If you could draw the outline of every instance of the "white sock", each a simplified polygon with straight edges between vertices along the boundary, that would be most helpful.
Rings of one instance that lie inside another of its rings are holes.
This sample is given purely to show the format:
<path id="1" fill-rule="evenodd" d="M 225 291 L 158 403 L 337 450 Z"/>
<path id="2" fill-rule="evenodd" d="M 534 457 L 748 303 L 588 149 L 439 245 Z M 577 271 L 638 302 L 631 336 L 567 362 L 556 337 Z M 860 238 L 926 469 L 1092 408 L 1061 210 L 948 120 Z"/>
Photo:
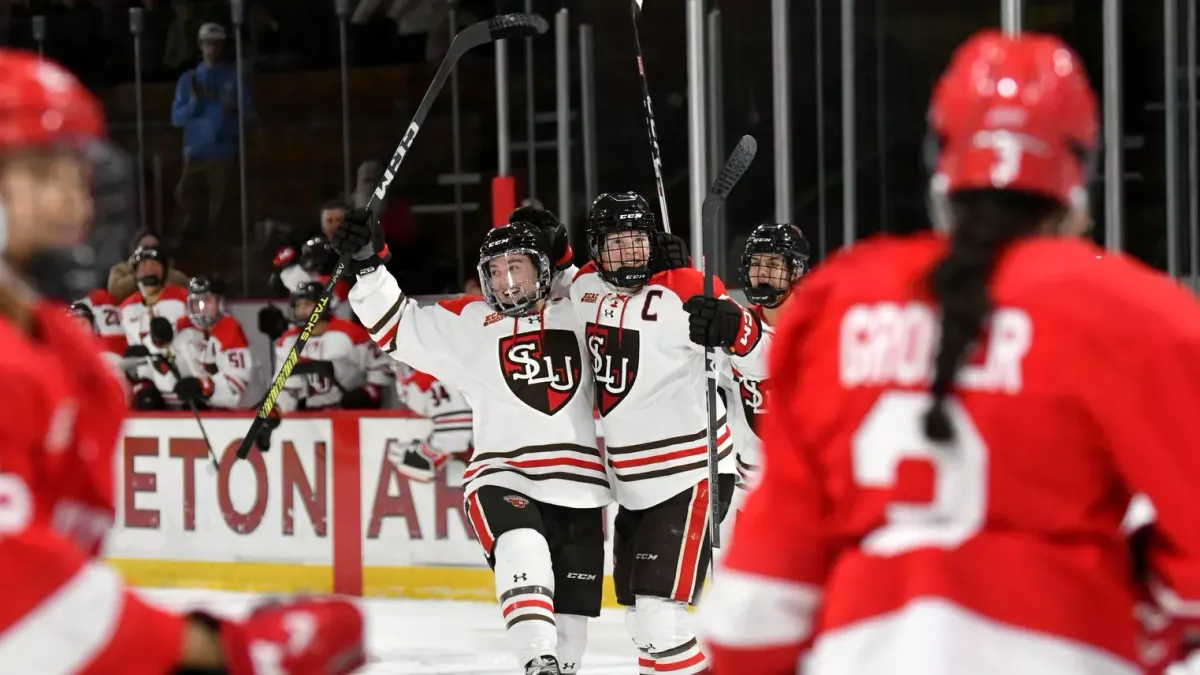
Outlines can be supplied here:
<path id="1" fill-rule="evenodd" d="M 560 672 L 564 675 L 576 674 L 580 669 L 587 642 L 588 617 L 570 614 L 555 614 L 557 626 L 557 650 Z"/>
<path id="2" fill-rule="evenodd" d="M 672 675 L 698 675 L 707 671 L 707 662 L 699 647 L 685 603 L 658 597 L 638 595 L 636 599 L 636 630 L 639 637 L 647 646 L 654 664 L 653 672 L 657 674 L 668 673 Z"/>
<path id="3" fill-rule="evenodd" d="M 506 626 L 511 648 L 518 660 L 519 668 L 537 656 L 556 656 L 557 633 L 553 608 L 554 579 L 548 545 L 544 537 L 535 530 L 524 528 L 506 532 L 499 537 L 494 546 L 496 592 Z"/>
<path id="4" fill-rule="evenodd" d="M 638 675 L 655 675 L 654 660 L 650 654 L 644 641 L 640 638 L 636 610 L 634 606 L 627 606 L 624 619 L 627 632 L 638 649 L 639 654 L 638 663 Z"/>

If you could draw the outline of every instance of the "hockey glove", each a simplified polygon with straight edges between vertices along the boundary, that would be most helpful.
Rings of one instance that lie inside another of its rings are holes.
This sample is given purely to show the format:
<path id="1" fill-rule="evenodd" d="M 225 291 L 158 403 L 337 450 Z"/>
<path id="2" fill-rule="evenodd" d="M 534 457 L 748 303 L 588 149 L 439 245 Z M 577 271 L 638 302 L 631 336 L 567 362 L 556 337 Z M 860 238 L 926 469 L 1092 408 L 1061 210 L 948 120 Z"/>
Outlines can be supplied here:
<path id="1" fill-rule="evenodd" d="M 710 348 L 723 348 L 733 355 L 744 356 L 754 348 L 761 336 L 761 325 L 757 316 L 730 299 L 720 299 L 697 295 L 687 300 L 683 305 L 683 309 L 689 313 L 689 337 L 696 344 Z"/>
<path id="2" fill-rule="evenodd" d="M 273 305 L 267 305 L 259 310 L 257 317 L 258 330 L 274 342 L 287 331 L 289 324 L 282 311 L 277 307 Z"/>
<path id="3" fill-rule="evenodd" d="M 413 441 L 403 447 L 398 443 L 389 443 L 387 453 L 389 459 L 399 472 L 411 480 L 419 482 L 433 482 L 440 468 L 447 460 L 446 456 L 431 449 L 425 441 Z"/>
<path id="4" fill-rule="evenodd" d="M 206 400 L 212 396 L 213 392 L 213 386 L 211 380 L 203 380 L 193 377 L 184 377 L 179 380 L 175 386 L 174 393 L 185 403 L 198 403 Z"/>
<path id="5" fill-rule="evenodd" d="M 550 256 L 557 272 L 571 267 L 574 255 L 570 246 L 568 233 L 566 228 L 553 213 L 545 209 L 532 206 L 522 206 L 513 211 L 510 215 L 508 223 L 521 222 L 528 222 L 538 227 L 547 238 L 550 244 Z"/>
<path id="6" fill-rule="evenodd" d="M 219 640 L 224 667 L 219 671 L 227 675 L 262 675 L 266 673 L 345 675 L 362 667 L 366 661 L 364 617 L 360 608 L 353 601 L 330 597 L 298 597 L 257 609 L 242 622 L 220 619 L 204 613 L 192 613 L 189 619 L 215 633 Z"/>
<path id="7" fill-rule="evenodd" d="M 653 233 L 657 239 L 651 263 L 651 270 L 652 274 L 679 268 L 691 267 L 692 263 L 686 241 L 680 236 L 662 231 Z"/>
<path id="8" fill-rule="evenodd" d="M 165 401 L 154 383 L 149 380 L 141 380 L 133 384 L 132 391 L 132 405 L 135 410 L 142 411 L 158 411 L 166 409 Z"/>
<path id="9" fill-rule="evenodd" d="M 385 263 L 391 256 L 387 248 L 382 230 L 373 214 L 367 209 L 354 209 L 347 213 L 343 222 L 330 238 L 330 247 L 341 257 L 349 256 L 351 260 L 350 267 L 356 274 L 367 274 Z"/>
<path id="10" fill-rule="evenodd" d="M 255 446 L 262 452 L 266 452 L 270 450 L 271 446 L 271 436 L 273 431 L 280 425 L 281 419 L 278 408 L 274 408 L 271 413 L 265 420 L 255 441 Z"/>
<path id="11" fill-rule="evenodd" d="M 172 343 L 174 335 L 174 330 L 169 320 L 163 317 L 155 317 L 151 319 L 149 327 L 149 334 L 154 344 L 161 347 Z"/>
<path id="12" fill-rule="evenodd" d="M 131 345 L 127 346 L 123 356 L 126 358 L 145 358 L 150 356 L 148 348 L 143 345 L 139 344 L 137 345 Z"/>
<path id="13" fill-rule="evenodd" d="M 381 399 L 377 390 L 371 385 L 364 385 L 363 387 L 344 392 L 341 401 L 341 408 L 348 410 L 355 410 L 378 409 L 381 405 Z"/>

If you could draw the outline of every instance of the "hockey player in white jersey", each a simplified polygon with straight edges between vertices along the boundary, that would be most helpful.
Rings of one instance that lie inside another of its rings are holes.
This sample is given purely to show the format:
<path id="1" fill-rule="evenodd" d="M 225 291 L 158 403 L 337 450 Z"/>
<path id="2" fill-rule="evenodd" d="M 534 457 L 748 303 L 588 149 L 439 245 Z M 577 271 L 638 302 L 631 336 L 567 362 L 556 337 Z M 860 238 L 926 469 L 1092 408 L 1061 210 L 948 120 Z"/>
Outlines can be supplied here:
<path id="1" fill-rule="evenodd" d="M 756 227 L 747 241 L 739 269 L 739 279 L 751 310 L 760 320 L 764 333 L 774 335 L 773 326 L 796 284 L 808 270 L 810 251 L 808 243 L 797 225 L 786 223 L 765 223 Z M 734 442 L 739 479 L 738 488 L 750 489 L 759 471 L 759 439 L 756 432 L 757 420 L 768 411 L 767 380 L 748 375 L 727 360 L 722 370 L 722 384 L 731 396 L 728 411 Z"/>
<path id="2" fill-rule="evenodd" d="M 122 355 L 128 341 L 121 323 L 121 314 L 120 305 L 106 289 L 100 288 L 89 291 L 87 295 L 77 301 L 87 307 L 92 316 L 94 331 L 105 344 L 106 351 Z"/>
<path id="3" fill-rule="evenodd" d="M 392 376 L 388 363 L 362 327 L 349 321 L 334 317 L 318 321 L 277 401 L 280 412 L 286 413 L 302 408 L 306 410 L 351 409 L 377 409 L 381 406 L 383 389 L 391 384 Z M 275 344 L 276 362 L 283 364 L 303 326 L 315 308 L 323 289 L 317 282 L 300 282 L 290 298 L 295 324 Z"/>
<path id="4" fill-rule="evenodd" d="M 586 367 L 580 327 L 565 287 L 573 272 L 564 228 L 542 228 L 522 221 L 490 230 L 480 251 L 479 274 L 484 297 L 459 297 L 423 307 L 405 297 L 383 263 L 388 254 L 381 231 L 365 211 L 352 212 L 330 242 L 339 255 L 352 255 L 358 276 L 349 301 L 378 344 L 390 355 L 461 390 L 473 409 L 475 452 L 463 478 L 467 514 L 494 574 L 496 592 L 515 656 L 527 675 L 554 675 L 578 671 L 586 643 L 587 618 L 600 615 L 603 573 L 603 507 L 611 501 L 608 477 L 597 446 L 590 373 Z"/>
<path id="5" fill-rule="evenodd" d="M 686 607 L 696 599 L 711 554 L 708 530 L 709 485 L 704 345 L 720 348 L 717 361 L 728 357 L 739 370 L 753 377 L 765 377 L 766 346 L 758 316 L 729 299 L 720 280 L 715 280 L 715 298 L 703 298 L 703 275 L 687 265 L 680 238 L 660 232 L 646 200 L 634 193 L 602 194 L 593 204 L 588 217 L 588 235 L 592 261 L 577 274 L 570 295 L 585 327 L 609 467 L 615 479 L 614 491 L 620 507 L 615 521 L 614 578 L 618 602 L 627 608 L 626 625 L 640 651 L 639 672 L 690 675 L 705 671 L 706 663 L 690 625 Z M 736 474 L 731 435 L 723 403 L 716 401 L 720 518 L 728 507 Z"/>
<path id="6" fill-rule="evenodd" d="M 465 463 L 469 461 L 473 441 L 471 408 L 460 391 L 428 374 L 395 360 L 397 401 L 414 413 L 432 422 L 429 436 L 389 451 L 393 463 L 400 472 L 410 479 L 420 482 L 431 482 L 451 457 L 460 457 Z"/>
<path id="7" fill-rule="evenodd" d="M 133 391 L 135 407 L 140 410 L 186 409 L 194 405 L 201 409 L 237 409 L 248 406 L 250 402 L 243 400 L 252 372 L 252 356 L 248 341 L 241 326 L 234 317 L 224 312 L 219 283 L 207 277 L 197 276 L 189 281 L 185 315 L 177 320 L 172 327 L 164 317 L 151 318 L 149 331 L 138 348 L 132 348 L 126 353 L 143 358 L 137 367 Z"/>
<path id="8" fill-rule="evenodd" d="M 84 332 L 97 336 L 105 363 L 110 366 L 111 372 L 114 377 L 121 385 L 126 394 L 127 400 L 130 394 L 130 384 L 125 374 L 124 344 L 124 335 L 120 336 L 122 345 L 118 348 L 111 339 L 105 339 L 99 328 L 101 321 L 95 314 L 90 303 L 80 300 L 70 304 L 68 308 L 68 314 L 77 320 Z M 108 311 L 116 312 L 115 306 Z"/>
<path id="9" fill-rule="evenodd" d="M 161 317 L 167 320 L 169 326 L 173 326 L 177 320 L 186 315 L 187 289 L 170 283 L 166 281 L 170 264 L 169 257 L 162 248 L 140 247 L 131 256 L 129 262 L 136 279 L 138 290 L 123 301 L 120 308 L 121 322 L 128 344 L 132 346 L 140 345 L 149 332 L 151 319 Z"/>

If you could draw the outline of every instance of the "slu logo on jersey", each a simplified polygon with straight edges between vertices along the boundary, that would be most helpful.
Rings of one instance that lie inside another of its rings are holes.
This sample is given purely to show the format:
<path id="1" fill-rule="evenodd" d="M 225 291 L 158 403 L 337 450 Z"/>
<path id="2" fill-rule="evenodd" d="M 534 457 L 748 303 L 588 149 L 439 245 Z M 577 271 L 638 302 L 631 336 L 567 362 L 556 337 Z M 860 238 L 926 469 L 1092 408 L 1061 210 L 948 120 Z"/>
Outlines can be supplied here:
<path id="1" fill-rule="evenodd" d="M 758 416 L 767 413 L 767 400 L 765 388 L 766 380 L 756 380 L 746 377 L 734 368 L 733 375 L 739 386 L 739 396 L 746 421 L 752 431 L 757 432 L 757 422 Z"/>
<path id="2" fill-rule="evenodd" d="M 601 416 L 609 414 L 626 396 L 636 380 L 640 350 L 640 337 L 638 331 L 625 328 L 588 323 L 586 327 L 587 348 L 590 352 L 595 390 L 595 403 Z"/>
<path id="3" fill-rule="evenodd" d="M 500 340 L 499 346 L 502 371 L 509 388 L 519 399 L 532 408 L 548 415 L 554 415 L 567 404 L 577 390 L 581 374 L 581 360 L 576 335 L 571 331 L 552 329 L 507 337 Z"/>

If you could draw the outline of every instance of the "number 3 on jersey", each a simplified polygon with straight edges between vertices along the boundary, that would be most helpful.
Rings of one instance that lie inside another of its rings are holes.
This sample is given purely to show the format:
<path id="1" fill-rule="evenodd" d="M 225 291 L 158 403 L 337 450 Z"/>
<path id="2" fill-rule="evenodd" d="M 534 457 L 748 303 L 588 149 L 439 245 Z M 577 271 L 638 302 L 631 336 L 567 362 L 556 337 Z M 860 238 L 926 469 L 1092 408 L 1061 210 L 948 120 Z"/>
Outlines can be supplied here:
<path id="1" fill-rule="evenodd" d="M 892 502 L 886 506 L 886 524 L 873 531 L 862 540 L 861 547 L 867 553 L 884 556 L 896 555 L 921 548 L 955 548 L 979 532 L 984 522 L 987 508 L 987 447 L 969 416 L 955 398 L 948 398 L 945 405 L 955 433 L 955 442 L 940 447 L 925 436 L 922 421 L 933 400 L 928 392 L 893 392 L 883 393 L 865 418 L 852 439 L 853 473 L 855 482 L 863 488 L 885 490 L 895 487 L 898 467 L 906 460 L 930 462 L 934 470 L 932 500 L 927 503 Z"/>

